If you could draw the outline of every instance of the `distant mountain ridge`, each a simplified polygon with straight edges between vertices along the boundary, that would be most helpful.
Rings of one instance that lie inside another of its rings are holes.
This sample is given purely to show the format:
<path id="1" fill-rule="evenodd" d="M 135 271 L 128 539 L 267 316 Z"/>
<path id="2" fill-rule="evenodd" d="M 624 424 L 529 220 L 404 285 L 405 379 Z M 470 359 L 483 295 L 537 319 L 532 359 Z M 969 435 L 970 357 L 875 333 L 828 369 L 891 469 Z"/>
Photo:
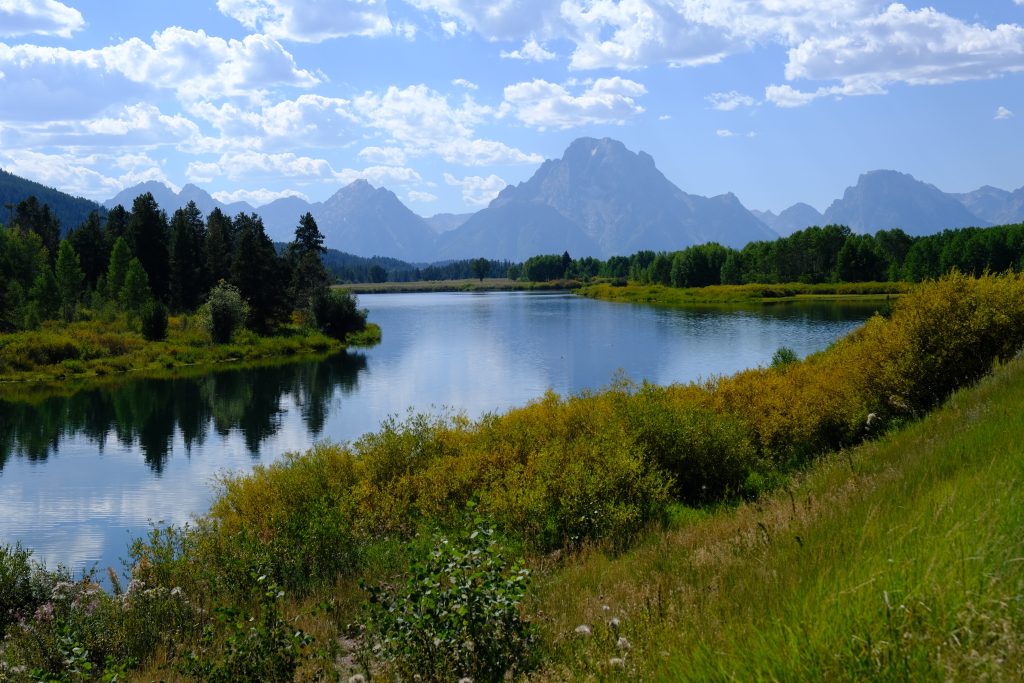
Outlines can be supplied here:
<path id="1" fill-rule="evenodd" d="M 842 198 L 834 201 L 824 214 L 825 223 L 846 225 L 858 232 L 875 232 L 882 229 L 899 228 L 911 235 L 932 234 L 948 228 L 991 225 L 969 211 L 960 201 L 932 185 L 919 181 L 910 175 L 888 170 L 878 170 L 862 174 L 855 186 L 847 188 Z"/>
<path id="2" fill-rule="evenodd" d="M 192 200 L 205 215 L 217 207 L 229 215 L 254 212 L 262 217 L 272 240 L 290 242 L 299 217 L 309 210 L 326 236 L 326 246 L 364 257 L 381 256 L 416 263 L 479 257 L 520 260 L 539 254 L 568 252 L 575 257 L 625 255 L 641 250 L 673 250 L 708 241 L 739 247 L 751 240 L 769 240 L 815 224 L 840 223 L 862 233 L 897 227 L 916 236 L 950 228 L 1024 222 L 1024 186 L 1012 192 L 987 185 L 969 193 L 948 194 L 907 174 L 887 170 L 867 171 L 822 213 L 800 202 L 779 213 L 747 210 L 731 192 L 710 198 L 686 193 L 664 177 L 649 154 L 631 151 L 614 139 L 579 138 L 569 145 L 561 158 L 546 160 L 528 180 L 505 188 L 486 208 L 473 214 L 438 214 L 425 219 L 409 210 L 394 193 L 361 180 L 344 187 L 323 202 L 310 202 L 300 197 L 284 197 L 257 208 L 245 202 L 221 203 L 200 187 L 188 184 L 178 193 L 160 182 L 146 182 L 124 190 L 103 204 L 108 208 L 120 204 L 129 209 L 137 195 L 149 191 L 168 214 Z M 0 199 L 13 206 L 31 194 L 50 206 L 66 232 L 82 223 L 92 210 L 106 211 L 101 206 L 0 170 Z"/>
<path id="3" fill-rule="evenodd" d="M 0 224 L 6 225 L 13 214 L 13 208 L 30 196 L 35 196 L 39 203 L 48 205 L 60 223 L 62 235 L 84 223 L 93 210 L 105 215 L 105 209 L 97 203 L 87 199 L 70 195 L 61 191 L 21 177 L 0 169 Z"/>

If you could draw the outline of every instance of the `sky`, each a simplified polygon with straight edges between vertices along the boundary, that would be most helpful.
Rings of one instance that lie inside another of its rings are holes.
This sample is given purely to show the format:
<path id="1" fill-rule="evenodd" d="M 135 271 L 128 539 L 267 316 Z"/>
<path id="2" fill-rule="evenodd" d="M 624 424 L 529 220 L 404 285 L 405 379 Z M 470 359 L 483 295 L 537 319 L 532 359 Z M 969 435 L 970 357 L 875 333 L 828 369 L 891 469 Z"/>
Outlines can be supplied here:
<path id="1" fill-rule="evenodd" d="M 544 159 L 555 158 L 578 136 L 612 137 L 652 155 L 663 174 L 687 192 L 709 196 L 733 191 L 748 208 L 779 211 L 801 200 L 822 211 L 865 171 L 886 168 L 909 173 L 948 192 L 965 192 L 987 184 L 1012 190 L 1024 184 L 1024 0 L 941 0 L 897 3 L 854 0 L 225 0 L 208 2 L 0 0 L 0 168 L 99 202 L 138 182 L 156 180 L 176 189 L 193 182 L 224 202 L 243 200 L 257 206 L 289 194 L 320 202 L 358 177 L 391 189 L 416 213 L 467 212 L 484 207 L 505 185 L 526 181 Z"/>

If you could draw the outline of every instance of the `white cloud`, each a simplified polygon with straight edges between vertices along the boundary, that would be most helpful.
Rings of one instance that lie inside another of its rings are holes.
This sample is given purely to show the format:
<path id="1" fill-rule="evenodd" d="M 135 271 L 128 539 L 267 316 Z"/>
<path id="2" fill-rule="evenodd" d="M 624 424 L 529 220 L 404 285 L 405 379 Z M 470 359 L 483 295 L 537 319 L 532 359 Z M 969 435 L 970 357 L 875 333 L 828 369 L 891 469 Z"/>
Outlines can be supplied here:
<path id="1" fill-rule="evenodd" d="M 446 172 L 443 177 L 448 185 L 461 188 L 463 200 L 470 206 L 484 206 L 494 199 L 507 184 L 503 179 L 493 174 L 486 177 L 478 176 L 469 176 L 459 179 Z"/>
<path id="2" fill-rule="evenodd" d="M 510 51 L 500 51 L 500 58 L 540 62 L 552 60 L 556 58 L 556 54 L 546 49 L 534 38 L 530 38 L 519 50 Z"/>
<path id="3" fill-rule="evenodd" d="M 713 93 L 705 98 L 711 105 L 713 109 L 724 111 L 731 111 L 741 107 L 750 107 L 756 105 L 756 100 L 752 97 L 733 90 L 728 92 L 719 92 Z"/>
<path id="4" fill-rule="evenodd" d="M 485 0 L 406 0 L 417 9 L 435 12 L 443 20 L 440 25 L 449 35 L 453 35 L 460 24 L 490 40 L 514 40 L 545 31 L 546 26 L 556 21 L 558 17 L 558 3 L 547 0 L 525 0 L 493 2 Z"/>
<path id="5" fill-rule="evenodd" d="M 87 111 L 97 112 L 114 101 L 138 101 L 140 92 L 169 88 L 185 101 L 230 96 L 255 96 L 274 86 L 311 87 L 320 81 L 315 75 L 297 67 L 293 57 L 271 37 L 251 34 L 242 40 L 225 40 L 202 32 L 172 27 L 151 35 L 152 44 L 136 38 L 99 49 L 77 50 L 30 45 L 9 46 L 0 42 L 0 71 L 6 72 L 5 91 L 0 116 L 8 120 L 53 120 L 63 118 L 68 112 L 78 116 Z"/>
<path id="6" fill-rule="evenodd" d="M 336 174 L 336 178 L 342 183 L 346 185 L 359 179 L 364 179 L 376 186 L 389 185 L 407 185 L 421 182 L 422 178 L 416 170 L 406 167 L 381 165 L 368 167 L 362 170 L 350 169 L 344 169 Z"/>
<path id="7" fill-rule="evenodd" d="M 645 110 L 634 99 L 645 94 L 647 90 L 642 84 L 619 77 L 598 79 L 576 97 L 563 86 L 538 79 L 508 86 L 504 89 L 505 101 L 517 118 L 525 124 L 539 129 L 556 128 L 564 129 L 589 124 L 620 124 Z"/>
<path id="8" fill-rule="evenodd" d="M 386 133 L 410 156 L 418 156 L 430 153 L 439 155 L 445 161 L 469 166 L 497 163 L 536 163 L 540 156 L 526 153 L 497 141 L 476 139 L 475 128 L 495 114 L 492 108 L 478 104 L 467 94 L 457 107 L 450 104 L 447 97 L 420 84 L 401 89 L 391 85 L 384 94 L 366 93 L 354 99 L 354 108 L 366 125 Z"/>
<path id="9" fill-rule="evenodd" d="M 728 129 L 716 129 L 716 135 L 720 137 L 733 137 L 737 134 Z"/>
<path id="10" fill-rule="evenodd" d="M 1015 115 L 1013 112 L 1004 106 L 999 106 L 996 111 L 994 118 L 996 120 L 1006 120 L 1011 118 Z M 1024 0 L 1018 0 L 1018 4 L 1024 4 Z"/>
<path id="11" fill-rule="evenodd" d="M 406 155 L 402 149 L 395 147 L 384 147 L 370 146 L 362 149 L 359 153 L 359 157 L 364 159 L 369 162 L 377 164 L 397 166 L 404 165 L 406 160 Z"/>
<path id="12" fill-rule="evenodd" d="M 979 24 L 969 24 L 931 8 L 912 10 L 899 3 L 893 3 L 880 13 L 854 22 L 842 32 L 808 38 L 789 51 L 785 72 L 787 80 L 840 81 L 838 86 L 820 88 L 812 94 L 816 97 L 829 94 L 883 94 L 887 86 L 894 83 L 917 85 L 950 83 L 959 81 L 991 78 L 1004 74 L 1024 71 L 1024 27 L 1013 24 L 1002 24 L 990 29 Z"/>
<path id="13" fill-rule="evenodd" d="M 667 115 L 660 115 L 658 118 L 659 121 L 667 121 L 672 119 L 672 117 L 673 116 L 665 114 Z"/>
<path id="14" fill-rule="evenodd" d="M 77 148 L 116 147 L 120 148 L 171 145 L 188 145 L 201 137 L 199 127 L 192 121 L 180 114 L 167 115 L 151 104 L 138 103 L 131 105 L 110 108 L 106 114 L 100 117 L 75 120 L 50 121 L 36 124 L 30 123 L 17 123 L 6 127 L 5 144 L 12 147 L 35 148 L 50 146 L 73 146 Z"/>
<path id="15" fill-rule="evenodd" d="M 466 79 L 462 78 L 457 78 L 451 81 L 452 85 L 475 91 L 480 87 L 476 84 Z"/>
<path id="16" fill-rule="evenodd" d="M 765 100 L 782 108 L 793 108 L 803 106 L 819 98 L 831 96 L 838 98 L 846 96 L 855 96 L 884 94 L 885 90 L 876 84 L 864 81 L 845 85 L 822 87 L 810 92 L 800 91 L 788 85 L 772 85 L 765 88 Z"/>
<path id="17" fill-rule="evenodd" d="M 33 34 L 58 36 L 64 38 L 70 38 L 74 32 L 82 29 L 85 23 L 81 13 L 75 9 L 55 0 L 0 0 L 0 36 L 5 38 Z"/>
<path id="18" fill-rule="evenodd" d="M 121 170 L 125 171 L 119 175 L 107 175 L 95 169 L 106 164 L 115 167 L 115 157 L 100 155 L 77 155 L 69 153 L 51 154 L 26 150 L 0 151 L 0 165 L 7 171 L 52 187 L 58 187 L 63 191 L 76 196 L 81 196 L 100 201 L 107 199 L 126 187 L 150 180 L 163 182 L 173 187 L 157 164 L 152 160 L 142 155 L 137 155 L 130 160 L 121 159 Z"/>
<path id="19" fill-rule="evenodd" d="M 427 192 L 412 190 L 407 193 L 407 197 L 409 201 L 414 202 L 430 203 L 435 201 L 439 198 L 435 195 Z"/>
<path id="20" fill-rule="evenodd" d="M 236 202 L 246 202 L 255 207 L 261 206 L 283 197 L 297 197 L 309 202 L 308 196 L 301 192 L 289 189 L 277 191 L 261 188 L 256 190 L 236 190 L 231 192 L 223 191 L 211 193 L 213 197 L 222 203 L 229 204 Z"/>
<path id="21" fill-rule="evenodd" d="M 331 2 L 310 2 L 306 0 L 218 0 L 217 7 L 224 14 L 235 19 L 250 29 L 256 30 L 278 39 L 315 43 L 330 39 L 356 35 L 372 37 L 391 34 L 393 29 L 384 0 L 335 0 Z"/>
<path id="22" fill-rule="evenodd" d="M 289 153 L 280 153 L 270 154 L 254 151 L 231 152 L 221 155 L 217 162 L 191 161 L 186 170 L 186 177 L 195 182 L 207 182 L 215 178 L 224 177 L 233 180 L 263 178 L 296 177 L 310 179 L 330 179 L 336 176 L 328 161 Z"/>

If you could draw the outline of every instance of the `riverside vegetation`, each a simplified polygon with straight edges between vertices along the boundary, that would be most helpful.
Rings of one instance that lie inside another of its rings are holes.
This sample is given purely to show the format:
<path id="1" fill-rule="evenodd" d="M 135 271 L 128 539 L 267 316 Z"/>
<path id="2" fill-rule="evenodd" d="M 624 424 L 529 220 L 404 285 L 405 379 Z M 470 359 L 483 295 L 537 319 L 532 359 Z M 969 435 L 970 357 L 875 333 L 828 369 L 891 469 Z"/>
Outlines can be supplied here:
<path id="1" fill-rule="evenodd" d="M 154 371 L 183 366 L 337 352 L 346 343 L 372 343 L 380 337 L 380 329 L 366 324 L 366 312 L 357 308 L 354 297 L 345 290 L 331 290 L 322 260 L 323 236 L 309 213 L 300 218 L 293 241 L 279 257 L 258 216 L 241 214 L 231 220 L 216 209 L 204 220 L 193 202 L 175 212 L 169 220 L 148 193 L 137 197 L 130 212 L 119 206 L 109 212 L 104 225 L 96 212 L 64 239 L 46 205 L 27 200 L 18 204 L 12 225 L 0 231 L 0 381 L 77 379 L 136 370 Z"/>
<path id="2" fill-rule="evenodd" d="M 126 585 L 111 573 L 111 592 L 100 591 L 93 575 L 78 579 L 42 568 L 17 546 L 0 552 L 0 617 L 3 676 L 42 680 L 89 680 L 129 673 L 145 680 L 177 675 L 230 681 L 232 671 L 262 671 L 267 680 L 426 671 L 435 679 L 499 680 L 508 673 L 551 678 L 620 676 L 624 670 L 668 678 L 913 677 L 1019 674 L 1024 663 L 1021 554 L 1019 409 L 1024 398 L 1024 370 L 1016 361 L 976 392 L 960 397 L 935 417 L 921 419 L 961 387 L 972 384 L 1024 346 L 1024 278 L 1015 274 L 972 276 L 957 273 L 921 285 L 828 349 L 801 361 L 781 352 L 771 366 L 684 386 L 615 384 L 604 391 L 564 397 L 551 394 L 526 407 L 472 421 L 458 415 L 410 415 L 350 444 L 322 444 L 245 475 L 225 476 L 211 510 L 186 528 L 160 527 L 130 547 Z M 470 633 L 495 638 L 477 644 Z"/>

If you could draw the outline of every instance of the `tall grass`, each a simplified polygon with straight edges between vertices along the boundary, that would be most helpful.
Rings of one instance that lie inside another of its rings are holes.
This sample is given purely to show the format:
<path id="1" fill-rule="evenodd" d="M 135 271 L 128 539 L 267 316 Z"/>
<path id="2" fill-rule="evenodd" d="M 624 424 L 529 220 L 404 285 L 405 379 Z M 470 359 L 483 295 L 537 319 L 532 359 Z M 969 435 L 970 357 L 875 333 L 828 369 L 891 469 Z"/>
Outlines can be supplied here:
<path id="1" fill-rule="evenodd" d="M 534 609 L 543 611 L 546 670 L 536 678 L 618 678 L 624 675 L 656 680 L 1019 680 L 1024 676 L 1024 442 L 1024 361 L 1015 360 L 974 389 L 956 394 L 942 410 L 904 429 L 854 449 L 829 455 L 777 494 L 645 537 L 631 552 L 615 556 L 592 550 L 541 580 Z M 594 625 L 594 637 L 584 640 L 573 633 L 578 624 Z M 621 635 L 631 644 L 626 654 L 614 644 Z"/>

